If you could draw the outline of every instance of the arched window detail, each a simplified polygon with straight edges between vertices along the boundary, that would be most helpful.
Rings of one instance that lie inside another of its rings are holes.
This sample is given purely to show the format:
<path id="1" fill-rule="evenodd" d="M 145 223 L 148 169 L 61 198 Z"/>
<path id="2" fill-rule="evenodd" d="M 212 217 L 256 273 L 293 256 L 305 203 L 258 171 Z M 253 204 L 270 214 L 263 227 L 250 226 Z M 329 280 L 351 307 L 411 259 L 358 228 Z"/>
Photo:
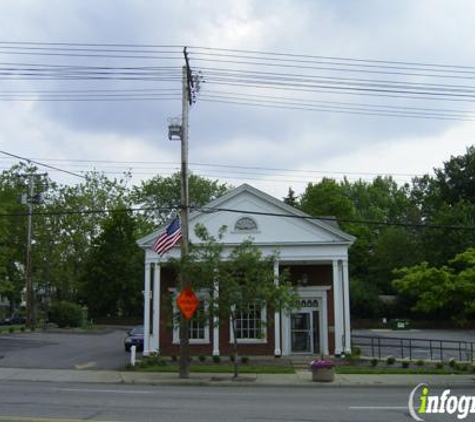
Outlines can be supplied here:
<path id="1" fill-rule="evenodd" d="M 239 219 L 238 219 L 236 223 L 235 222 L 234 230 L 237 231 L 257 231 L 258 229 L 257 222 L 256 224 L 255 220 L 249 217 L 243 217 Z"/>

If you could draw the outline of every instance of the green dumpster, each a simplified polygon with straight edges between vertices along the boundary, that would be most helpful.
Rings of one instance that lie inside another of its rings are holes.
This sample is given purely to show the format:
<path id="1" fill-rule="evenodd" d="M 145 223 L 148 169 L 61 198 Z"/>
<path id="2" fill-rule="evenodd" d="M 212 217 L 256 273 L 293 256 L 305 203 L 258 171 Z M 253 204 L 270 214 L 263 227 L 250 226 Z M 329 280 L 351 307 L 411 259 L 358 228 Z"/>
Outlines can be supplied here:
<path id="1" fill-rule="evenodd" d="M 395 319 L 391 320 L 391 328 L 394 330 L 406 330 L 410 328 L 410 321 L 407 319 Z"/>

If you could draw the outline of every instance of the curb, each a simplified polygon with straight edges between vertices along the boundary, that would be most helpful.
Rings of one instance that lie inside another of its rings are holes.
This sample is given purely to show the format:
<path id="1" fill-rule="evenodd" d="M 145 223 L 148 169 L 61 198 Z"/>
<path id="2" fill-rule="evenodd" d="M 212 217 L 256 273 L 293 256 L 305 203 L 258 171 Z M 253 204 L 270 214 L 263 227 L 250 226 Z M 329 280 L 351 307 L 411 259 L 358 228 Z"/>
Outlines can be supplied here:
<path id="1" fill-rule="evenodd" d="M 419 383 L 423 382 L 435 387 L 446 387 L 455 388 L 466 387 L 473 388 L 475 384 L 475 375 L 462 375 L 442 376 L 438 375 L 426 376 L 414 375 L 337 375 L 334 382 L 312 382 L 310 378 L 306 376 L 306 371 L 298 372 L 294 375 L 250 374 L 246 374 L 235 380 L 228 376 L 207 373 L 197 374 L 191 374 L 190 379 L 179 379 L 178 374 L 164 373 L 153 373 L 95 370 L 61 370 L 10 368 L 0 368 L 0 381 L 13 382 L 87 383 L 106 384 L 121 384 L 167 386 L 211 387 L 248 387 L 286 388 L 372 388 L 376 387 L 395 388 L 412 388 Z"/>

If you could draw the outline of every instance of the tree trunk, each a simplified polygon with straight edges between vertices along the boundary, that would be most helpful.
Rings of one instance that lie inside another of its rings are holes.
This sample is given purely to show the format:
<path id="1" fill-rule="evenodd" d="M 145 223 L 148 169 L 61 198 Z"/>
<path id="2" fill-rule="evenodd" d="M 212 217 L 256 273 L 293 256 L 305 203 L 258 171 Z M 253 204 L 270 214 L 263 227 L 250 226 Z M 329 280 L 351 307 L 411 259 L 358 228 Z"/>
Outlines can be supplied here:
<path id="1" fill-rule="evenodd" d="M 233 378 L 237 379 L 238 375 L 238 339 L 237 339 L 235 323 L 236 322 L 234 317 L 232 317 L 232 327 L 234 340 L 233 345 L 233 355 L 234 373 Z"/>

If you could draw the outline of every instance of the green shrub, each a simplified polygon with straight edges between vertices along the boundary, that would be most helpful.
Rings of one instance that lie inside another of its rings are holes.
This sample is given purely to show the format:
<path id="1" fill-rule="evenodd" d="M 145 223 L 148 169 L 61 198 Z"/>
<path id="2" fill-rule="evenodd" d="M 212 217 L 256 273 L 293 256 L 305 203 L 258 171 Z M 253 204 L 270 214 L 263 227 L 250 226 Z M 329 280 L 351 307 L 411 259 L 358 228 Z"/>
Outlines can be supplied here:
<path id="1" fill-rule="evenodd" d="M 387 365 L 391 365 L 395 364 L 396 360 L 395 357 L 391 356 L 388 356 L 386 360 Z"/>
<path id="2" fill-rule="evenodd" d="M 376 367 L 378 364 L 379 360 L 376 358 L 372 358 L 370 362 L 372 367 Z"/>
<path id="3" fill-rule="evenodd" d="M 453 358 L 452 357 L 449 361 L 449 367 L 454 368 L 456 367 L 457 363 L 457 361 Z"/>
<path id="4" fill-rule="evenodd" d="M 177 362 L 178 359 L 176 355 L 171 355 L 171 359 L 173 362 Z"/>
<path id="5" fill-rule="evenodd" d="M 219 364 L 221 361 L 221 357 L 217 355 L 214 355 L 212 358 L 212 359 L 215 364 Z"/>
<path id="6" fill-rule="evenodd" d="M 407 367 L 408 369 L 410 365 L 410 361 L 409 360 L 405 360 L 403 361 L 402 362 L 402 367 L 407 369 Z"/>
<path id="7" fill-rule="evenodd" d="M 455 369 L 459 371 L 467 371 L 468 369 L 468 365 L 466 364 L 458 363 L 455 365 Z"/>
<path id="8" fill-rule="evenodd" d="M 26 328 L 24 327 L 26 326 L 21 326 L 20 329 L 22 333 L 24 333 Z"/>
<path id="9" fill-rule="evenodd" d="M 234 354 L 230 354 L 232 355 L 229 355 L 229 358 L 230 362 L 234 362 Z"/>
<path id="10" fill-rule="evenodd" d="M 15 327 L 9 327 L 8 329 L 9 333 L 14 333 L 15 331 Z"/>
<path id="11" fill-rule="evenodd" d="M 424 360 L 420 359 L 416 361 L 416 365 L 420 367 L 423 367 L 425 364 Z"/>
<path id="12" fill-rule="evenodd" d="M 435 366 L 436 369 L 443 369 L 444 367 L 444 363 L 442 362 L 437 362 Z"/>
<path id="13" fill-rule="evenodd" d="M 58 327 L 78 327 L 82 325 L 83 319 L 83 313 L 82 308 L 78 305 L 74 303 L 65 301 L 60 301 L 52 304 L 50 311 L 50 320 L 58 325 Z"/>
<path id="14" fill-rule="evenodd" d="M 153 353 L 148 356 L 143 357 L 139 365 L 140 367 L 161 366 L 165 366 L 167 365 L 165 360 L 158 354 L 157 353 Z"/>
<path id="15" fill-rule="evenodd" d="M 362 354 L 362 349 L 356 346 L 354 347 L 353 347 L 351 351 L 351 355 L 355 357 L 360 357 Z"/>
<path id="16" fill-rule="evenodd" d="M 30 328 L 30 331 L 33 332 L 37 329 L 36 328 L 33 324 Z"/>
<path id="17" fill-rule="evenodd" d="M 206 360 L 206 356 L 202 354 L 201 353 L 198 357 L 198 360 L 201 362 L 205 362 Z"/>
<path id="18" fill-rule="evenodd" d="M 241 363 L 244 364 L 248 364 L 249 362 L 249 357 L 243 356 L 241 358 Z"/>

